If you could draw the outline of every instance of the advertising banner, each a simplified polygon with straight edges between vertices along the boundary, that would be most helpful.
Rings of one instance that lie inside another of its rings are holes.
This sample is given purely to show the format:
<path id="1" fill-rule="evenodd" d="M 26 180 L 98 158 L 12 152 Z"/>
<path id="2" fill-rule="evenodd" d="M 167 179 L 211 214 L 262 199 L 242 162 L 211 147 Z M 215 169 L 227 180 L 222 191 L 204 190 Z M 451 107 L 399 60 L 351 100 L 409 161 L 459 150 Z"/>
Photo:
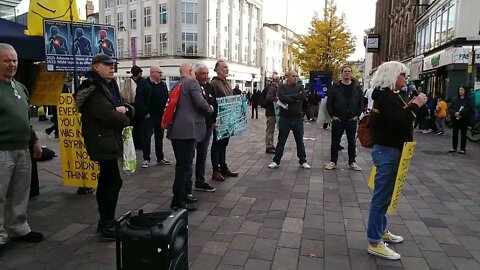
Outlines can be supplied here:
<path id="1" fill-rule="evenodd" d="M 87 152 L 81 132 L 81 128 L 80 113 L 77 112 L 72 93 L 62 93 L 57 107 L 60 148 L 60 154 L 62 166 L 62 172 L 65 186 L 96 188 L 99 174 L 99 168 L 97 162 L 91 161 Z"/>
<path id="2" fill-rule="evenodd" d="M 89 70 L 93 56 L 99 53 L 103 53 L 115 59 L 117 58 L 116 53 L 116 33 L 115 26 L 105 25 L 74 23 L 60 21 L 44 20 L 44 31 L 46 68 L 48 72 L 72 72 L 75 70 L 79 72 L 85 72 Z"/>
<path id="3" fill-rule="evenodd" d="M 406 180 L 407 175 L 412 157 L 413 157 L 415 146 L 416 148 L 416 142 L 405 142 L 403 148 L 395 182 L 395 185 L 391 201 L 387 210 L 387 214 L 393 214 L 398 204 L 403 187 Z M 374 166 L 371 173 L 368 185 L 370 189 L 374 190 L 374 182 L 376 171 L 376 167 Z"/>
<path id="4" fill-rule="evenodd" d="M 309 88 L 310 89 L 312 93 L 318 93 L 322 98 L 326 96 L 328 96 L 327 95 L 332 83 L 332 74 L 328 72 L 315 71 L 311 71 L 310 73 Z"/>
<path id="5" fill-rule="evenodd" d="M 217 98 L 218 107 L 217 124 L 217 140 L 230 137 L 244 133 L 247 131 L 247 108 L 246 99 L 244 95 L 235 95 L 232 96 Z"/>

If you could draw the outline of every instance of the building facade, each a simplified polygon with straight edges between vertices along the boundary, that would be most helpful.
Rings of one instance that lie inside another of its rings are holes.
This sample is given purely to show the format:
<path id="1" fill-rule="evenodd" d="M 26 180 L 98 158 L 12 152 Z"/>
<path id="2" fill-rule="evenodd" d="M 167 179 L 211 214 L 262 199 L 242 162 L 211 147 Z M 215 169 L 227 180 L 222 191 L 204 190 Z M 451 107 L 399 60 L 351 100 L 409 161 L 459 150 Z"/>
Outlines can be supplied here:
<path id="1" fill-rule="evenodd" d="M 426 6 L 416 23 L 415 61 L 411 68 L 415 70 L 412 79 L 427 92 L 443 94 L 449 99 L 456 95 L 457 90 L 460 85 L 471 86 L 480 89 L 480 18 L 478 14 L 480 10 L 480 1 L 472 0 L 432 0 L 426 1 Z"/>
<path id="2" fill-rule="evenodd" d="M 21 1 L 22 0 L 0 0 L 0 18 L 8 20 L 15 21 L 16 13 L 16 8 Z"/>
<path id="3" fill-rule="evenodd" d="M 392 9 L 390 16 L 390 36 L 388 56 L 389 61 L 399 61 L 405 63 L 409 68 L 411 60 L 415 57 L 415 22 L 418 16 L 418 0 L 393 0 Z"/>
<path id="4" fill-rule="evenodd" d="M 243 90 L 249 90 L 260 80 L 262 75 L 260 69 L 261 57 L 262 0 L 256 0 L 145 0 L 102 0 L 99 5 L 100 23 L 115 25 L 117 29 L 118 54 L 120 61 L 118 72 L 119 76 L 129 76 L 128 72 L 133 63 L 143 68 L 147 68 L 155 64 L 160 64 L 164 71 L 164 75 L 170 87 L 178 81 L 178 68 L 181 63 L 203 61 L 210 67 L 210 76 L 214 76 L 213 68 L 217 59 L 223 59 L 229 63 L 230 74 L 228 78 L 232 85 L 238 83 Z"/>
<path id="5" fill-rule="evenodd" d="M 373 54 L 372 64 L 374 68 L 378 67 L 381 64 L 386 61 L 388 61 L 390 44 L 390 24 L 391 18 L 392 0 L 378 0 L 376 4 L 375 26 L 370 34 L 374 34 L 379 36 L 379 47 L 378 51 Z"/>

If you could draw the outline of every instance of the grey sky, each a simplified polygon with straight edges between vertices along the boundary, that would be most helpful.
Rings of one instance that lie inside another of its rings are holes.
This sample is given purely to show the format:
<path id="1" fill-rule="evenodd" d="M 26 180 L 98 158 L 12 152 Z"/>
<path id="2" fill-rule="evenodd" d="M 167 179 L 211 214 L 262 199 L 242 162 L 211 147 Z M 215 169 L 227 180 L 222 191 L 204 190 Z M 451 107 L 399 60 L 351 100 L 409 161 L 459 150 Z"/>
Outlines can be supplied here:
<path id="1" fill-rule="evenodd" d="M 306 34 L 310 25 L 310 22 L 315 12 L 322 14 L 325 0 L 263 0 L 264 8 L 263 21 L 266 23 L 275 23 L 286 24 L 286 10 L 288 1 L 288 27 L 299 34 Z M 373 27 L 375 19 L 375 4 L 377 0 L 335 0 L 338 7 L 338 14 L 345 13 L 346 17 L 346 22 L 350 30 L 357 39 L 357 44 L 355 53 L 348 59 L 357 60 L 365 57 L 365 51 L 363 45 L 364 30 Z M 28 11 L 28 6 L 29 0 L 23 0 L 19 6 L 19 12 L 22 13 Z M 84 16 L 86 0 L 76 0 L 80 13 Z M 93 0 L 96 10 L 98 10 L 98 0 Z"/>

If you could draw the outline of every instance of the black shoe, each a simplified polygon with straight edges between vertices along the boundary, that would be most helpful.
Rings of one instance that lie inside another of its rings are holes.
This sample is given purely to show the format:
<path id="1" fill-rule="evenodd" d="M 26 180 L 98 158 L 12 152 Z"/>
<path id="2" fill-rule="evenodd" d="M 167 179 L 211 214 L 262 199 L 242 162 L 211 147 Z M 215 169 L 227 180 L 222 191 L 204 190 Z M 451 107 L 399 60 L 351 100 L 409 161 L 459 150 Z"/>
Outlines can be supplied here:
<path id="1" fill-rule="evenodd" d="M 47 129 L 45 129 L 46 134 L 49 135 L 52 133 L 52 129 L 51 131 L 48 127 Z"/>
<path id="2" fill-rule="evenodd" d="M 111 227 L 104 228 L 101 232 L 99 240 L 101 242 L 111 242 L 116 241 L 116 234 L 114 226 L 109 226 Z"/>
<path id="3" fill-rule="evenodd" d="M 343 146 L 339 145 L 338 148 L 339 146 L 339 150 L 344 150 L 345 148 Z"/>
<path id="4" fill-rule="evenodd" d="M 451 148 L 448 152 L 450 153 L 454 153 L 458 150 L 452 148 L 452 150 Z"/>
<path id="5" fill-rule="evenodd" d="M 93 188 L 83 187 L 79 187 L 77 190 L 77 194 L 89 194 L 94 193 L 94 189 Z"/>
<path id="6" fill-rule="evenodd" d="M 42 241 L 44 237 L 42 233 L 33 231 L 31 231 L 25 235 L 18 237 L 12 237 L 11 240 L 14 241 L 18 241 L 29 242 L 33 243 L 40 242 Z"/>
<path id="7" fill-rule="evenodd" d="M 457 152 L 460 154 L 466 154 L 465 150 L 461 150 Z"/>
<path id="8" fill-rule="evenodd" d="M 271 154 L 275 154 L 275 150 L 272 148 L 267 148 L 265 152 L 266 153 Z"/>
<path id="9" fill-rule="evenodd" d="M 184 201 L 188 204 L 196 203 L 199 200 L 196 198 L 192 196 L 194 195 L 187 195 L 186 197 L 185 195 Z"/>
<path id="10" fill-rule="evenodd" d="M 196 185 L 195 186 L 195 190 L 208 192 L 212 192 L 216 191 L 216 189 L 207 183 L 202 183 L 204 184 Z"/>
<path id="11" fill-rule="evenodd" d="M 189 212 L 192 212 L 197 210 L 197 207 L 193 204 L 188 204 L 184 202 L 178 203 L 174 203 L 172 202 L 170 206 L 170 207 L 172 210 L 185 209 Z"/>

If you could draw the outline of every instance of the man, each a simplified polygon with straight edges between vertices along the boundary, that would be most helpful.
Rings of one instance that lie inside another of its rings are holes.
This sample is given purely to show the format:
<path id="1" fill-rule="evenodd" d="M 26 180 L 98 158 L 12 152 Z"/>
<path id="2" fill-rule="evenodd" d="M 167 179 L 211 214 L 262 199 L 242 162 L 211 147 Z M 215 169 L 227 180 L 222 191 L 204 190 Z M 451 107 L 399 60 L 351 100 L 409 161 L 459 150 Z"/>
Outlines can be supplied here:
<path id="1" fill-rule="evenodd" d="M 31 161 L 29 151 L 29 144 L 33 144 L 33 158 L 40 158 L 42 150 L 37 138 L 29 122 L 29 107 L 28 92 L 24 85 L 14 79 L 17 69 L 18 60 L 16 51 L 10 44 L 0 43 L 0 112 L 0 121 L 3 125 L 0 125 L 0 196 L 0 257 L 6 246 L 8 237 L 14 241 L 39 242 L 43 240 L 43 234 L 31 230 L 27 220 L 27 208 L 30 190 L 31 174 Z"/>
<path id="2" fill-rule="evenodd" d="M 235 94 L 240 95 L 242 92 L 239 85 L 240 84 L 236 84 L 234 89 L 233 90 Z"/>
<path id="3" fill-rule="evenodd" d="M 68 54 L 67 41 L 64 37 L 60 35 L 58 27 L 54 25 L 50 27 L 49 48 L 47 53 L 61 55 L 66 55 Z"/>
<path id="4" fill-rule="evenodd" d="M 284 147 L 289 135 L 289 132 L 292 131 L 296 142 L 297 152 L 297 156 L 299 160 L 300 167 L 307 169 L 311 168 L 306 159 L 306 154 L 303 139 L 304 131 L 302 105 L 306 98 L 306 94 L 302 85 L 297 83 L 298 79 L 298 75 L 296 71 L 290 71 L 286 74 L 288 83 L 280 85 L 278 92 L 278 98 L 282 104 L 280 106 L 280 110 L 278 127 L 279 131 L 278 137 L 278 141 L 273 162 L 267 167 L 273 169 L 279 167 L 284 151 Z"/>
<path id="5" fill-rule="evenodd" d="M 170 206 L 171 209 L 180 208 L 187 209 L 187 211 L 195 211 L 196 207 L 193 203 L 197 200 L 187 196 L 186 187 L 187 183 L 191 181 L 193 161 L 196 143 L 201 141 L 205 138 L 206 132 L 205 117 L 209 115 L 213 112 L 213 107 L 202 97 L 201 88 L 197 81 L 193 79 L 192 72 L 192 66 L 189 64 L 182 64 L 180 68 L 180 74 L 182 78 L 179 83 L 182 83 L 180 97 L 176 106 L 175 117 L 172 124 L 168 129 L 167 133 L 167 137 L 171 140 L 176 160 L 175 173 L 175 178 L 173 186 L 173 198 Z"/>
<path id="6" fill-rule="evenodd" d="M 135 65 L 131 69 L 131 75 L 133 76 L 129 77 L 134 80 L 137 84 L 142 80 L 143 70 L 139 67 Z"/>
<path id="7" fill-rule="evenodd" d="M 195 182 L 195 190 L 209 192 L 213 192 L 217 189 L 205 182 L 205 171 L 208 149 L 213 130 L 216 120 L 218 107 L 214 90 L 208 81 L 209 68 L 203 63 L 196 64 L 194 69 L 196 78 L 200 85 L 203 97 L 207 100 L 208 104 L 214 108 L 213 114 L 205 116 L 206 132 L 204 137 L 196 146 L 196 151 Z M 189 181 L 190 186 L 186 191 L 191 193 L 191 182 Z"/>
<path id="8" fill-rule="evenodd" d="M 163 72 L 159 66 L 152 66 L 150 69 L 150 76 L 138 84 L 135 99 L 136 110 L 139 117 L 143 117 L 142 121 L 143 135 L 143 159 L 142 168 L 149 168 L 150 163 L 151 138 L 154 133 L 155 145 L 155 152 L 157 159 L 157 165 L 171 165 L 170 161 L 164 158 L 163 147 L 164 130 L 160 128 L 164 110 L 168 99 L 169 94 L 166 84 L 161 80 Z"/>
<path id="9" fill-rule="evenodd" d="M 361 168 L 355 163 L 356 153 L 356 130 L 359 117 L 363 109 L 363 93 L 361 87 L 357 82 L 352 80 L 352 68 L 345 64 L 341 69 L 341 81 L 334 84 L 329 92 L 327 102 L 327 109 L 329 114 L 332 119 L 331 146 L 331 158 L 329 163 L 325 164 L 324 168 L 327 170 L 332 170 L 336 168 L 341 138 L 344 132 L 346 132 L 348 143 L 349 169 L 356 171 L 361 171 Z"/>
<path id="10" fill-rule="evenodd" d="M 212 179 L 218 181 L 225 181 L 225 177 L 238 177 L 238 173 L 234 172 L 231 172 L 226 163 L 226 149 L 229 142 L 229 138 L 226 138 L 218 140 L 216 138 L 216 130 L 214 130 L 214 138 L 212 143 L 211 152 L 211 159 L 213 170 Z M 212 78 L 211 85 L 215 92 L 217 98 L 222 97 L 232 96 L 236 94 L 234 90 L 232 89 L 230 83 L 226 79 L 229 73 L 228 64 L 223 60 L 218 60 L 215 66 L 215 71 L 217 74 L 217 76 Z"/>
<path id="11" fill-rule="evenodd" d="M 267 92 L 265 108 L 265 117 L 267 118 L 266 125 L 266 132 L 265 139 L 266 149 L 266 153 L 275 154 L 274 137 L 275 127 L 276 123 L 276 119 L 274 105 L 273 103 L 277 101 L 278 99 L 277 95 L 277 91 L 279 87 L 280 82 L 280 78 L 277 73 L 272 75 L 272 81 L 268 87 Z"/>
<path id="12" fill-rule="evenodd" d="M 75 33 L 76 36 L 74 40 L 74 48 L 76 53 L 80 55 L 84 55 L 87 56 L 92 55 L 92 49 L 90 40 L 84 37 L 84 30 L 81 28 L 76 28 Z"/>
<path id="13" fill-rule="evenodd" d="M 258 118 L 258 106 L 260 105 L 261 99 L 261 93 L 255 89 L 254 88 L 251 98 L 252 113 L 252 117 L 250 118 L 254 118 L 254 115 L 257 120 Z"/>
<path id="14" fill-rule="evenodd" d="M 139 67 L 135 65 L 131 68 L 131 72 L 132 76 L 126 79 L 123 84 L 121 93 L 123 101 L 135 107 L 135 103 L 136 91 L 138 85 L 142 79 L 143 70 Z M 135 148 L 138 149 L 143 148 L 142 123 L 143 123 L 144 115 L 139 118 L 137 114 L 132 120 L 131 125 L 133 126 L 132 135 Z"/>

